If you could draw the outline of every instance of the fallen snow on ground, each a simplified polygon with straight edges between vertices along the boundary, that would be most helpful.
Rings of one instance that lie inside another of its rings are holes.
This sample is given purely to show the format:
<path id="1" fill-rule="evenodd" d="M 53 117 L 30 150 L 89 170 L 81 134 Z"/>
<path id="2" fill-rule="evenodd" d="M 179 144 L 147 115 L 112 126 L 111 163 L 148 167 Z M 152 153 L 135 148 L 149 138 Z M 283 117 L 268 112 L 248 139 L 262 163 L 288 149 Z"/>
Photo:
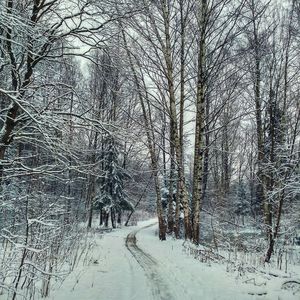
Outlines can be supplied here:
<path id="1" fill-rule="evenodd" d="M 264 273 L 239 274 L 234 272 L 226 272 L 226 264 L 202 263 L 183 251 L 182 241 L 170 239 L 164 242 L 159 242 L 157 235 L 157 225 L 148 226 L 155 223 L 155 219 L 140 223 L 135 227 L 119 229 L 103 235 L 95 233 L 95 245 L 87 258 L 85 258 L 86 264 L 80 263 L 61 285 L 54 286 L 55 290 L 51 294 L 50 299 L 57 300 L 141 300 L 159 299 L 170 300 L 174 299 L 187 300 L 199 299 L 204 300 L 211 300 L 215 299 L 222 300 L 273 299 L 290 300 L 299 299 L 300 293 L 293 294 L 293 290 L 282 290 L 282 283 L 289 279 L 280 276 L 276 277 L 268 275 L 269 269 Z M 294 278 L 299 280 L 300 274 L 293 273 Z M 129 234 L 130 240 L 126 239 Z"/>

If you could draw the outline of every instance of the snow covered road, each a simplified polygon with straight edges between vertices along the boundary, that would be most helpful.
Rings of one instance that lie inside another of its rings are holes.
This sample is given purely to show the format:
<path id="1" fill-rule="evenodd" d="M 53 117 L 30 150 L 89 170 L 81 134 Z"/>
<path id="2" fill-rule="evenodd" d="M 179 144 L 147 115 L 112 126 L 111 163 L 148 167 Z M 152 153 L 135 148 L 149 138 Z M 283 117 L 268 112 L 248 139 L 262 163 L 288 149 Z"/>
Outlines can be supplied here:
<path id="1" fill-rule="evenodd" d="M 151 255 L 147 253 L 137 246 L 137 241 L 136 234 L 141 230 L 153 226 L 157 223 L 151 224 L 129 233 L 126 239 L 126 246 L 136 260 L 143 269 L 149 281 L 150 285 L 152 291 L 153 299 L 157 299 L 166 300 L 174 298 L 170 292 L 170 288 L 169 288 L 159 270 L 159 265 L 157 261 Z"/>
<path id="2" fill-rule="evenodd" d="M 182 241 L 170 239 L 165 242 L 159 242 L 157 235 L 157 226 L 155 220 L 141 222 L 137 227 L 124 228 L 102 235 L 96 234 L 94 239 L 96 243 L 88 257 L 84 258 L 85 263 L 79 264 L 63 283 L 60 287 L 56 287 L 50 298 L 54 300 L 188 300 L 217 300 L 265 300 L 269 299 L 294 300 L 298 299 L 299 295 L 294 295 L 289 291 L 281 290 L 281 282 L 272 282 L 260 277 L 256 278 L 256 285 L 243 283 L 245 279 L 237 278 L 236 274 L 226 271 L 226 266 L 214 264 L 212 265 L 201 263 L 185 253 L 182 246 Z"/>

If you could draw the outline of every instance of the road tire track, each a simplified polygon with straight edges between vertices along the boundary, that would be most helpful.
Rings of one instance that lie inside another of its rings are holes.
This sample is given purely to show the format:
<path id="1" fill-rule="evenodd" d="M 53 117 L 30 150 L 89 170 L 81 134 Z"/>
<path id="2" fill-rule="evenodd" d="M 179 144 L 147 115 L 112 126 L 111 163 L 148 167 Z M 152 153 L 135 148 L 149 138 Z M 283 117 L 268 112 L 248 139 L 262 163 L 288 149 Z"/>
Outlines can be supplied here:
<path id="1" fill-rule="evenodd" d="M 149 227 L 156 225 L 156 223 L 141 228 L 132 232 L 127 235 L 125 244 L 127 248 L 141 267 L 144 269 L 145 274 L 149 281 L 153 297 L 156 300 L 170 300 L 174 299 L 170 293 L 168 285 L 165 283 L 164 278 L 160 275 L 158 262 L 149 254 L 144 251 L 138 247 L 137 242 L 136 234 L 140 231 Z"/>

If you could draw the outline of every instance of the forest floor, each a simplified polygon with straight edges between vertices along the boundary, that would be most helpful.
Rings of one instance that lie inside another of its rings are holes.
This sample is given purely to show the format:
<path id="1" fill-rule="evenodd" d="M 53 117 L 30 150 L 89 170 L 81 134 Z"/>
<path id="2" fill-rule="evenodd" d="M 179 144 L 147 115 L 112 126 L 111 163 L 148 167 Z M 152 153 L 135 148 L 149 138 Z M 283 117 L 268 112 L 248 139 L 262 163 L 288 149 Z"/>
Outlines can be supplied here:
<path id="1" fill-rule="evenodd" d="M 173 300 L 191 300 L 195 299 L 208 300 L 218 299 L 222 300 L 273 299 L 290 300 L 299 299 L 300 291 L 291 285 L 289 289 L 281 289 L 284 283 L 291 280 L 300 280 L 300 268 L 296 267 L 288 275 L 277 271 L 276 276 L 270 275 L 270 269 L 254 273 L 238 270 L 229 272 L 225 263 L 202 263 L 183 250 L 183 241 L 169 239 L 165 242 L 159 242 L 157 235 L 157 225 L 154 219 L 144 222 L 140 222 L 138 226 L 119 229 L 103 234 L 96 231 L 93 237 L 94 245 L 84 263 L 79 263 L 72 273 L 68 276 L 62 284 L 53 287 L 54 290 L 49 298 L 55 300 L 148 300 L 152 299 Z"/>

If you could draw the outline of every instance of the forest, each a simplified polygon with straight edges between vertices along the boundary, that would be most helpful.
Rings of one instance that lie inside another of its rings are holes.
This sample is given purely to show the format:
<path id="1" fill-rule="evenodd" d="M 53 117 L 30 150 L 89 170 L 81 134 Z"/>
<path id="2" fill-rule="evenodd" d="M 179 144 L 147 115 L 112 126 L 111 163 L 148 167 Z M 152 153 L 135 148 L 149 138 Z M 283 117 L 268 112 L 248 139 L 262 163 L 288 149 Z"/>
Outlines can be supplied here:
<path id="1" fill-rule="evenodd" d="M 259 265 L 277 264 L 279 269 L 287 268 L 289 252 L 300 260 L 300 192 L 300 1 L 294 0 L 0 0 L 0 299 L 38 299 L 50 296 L 51 283 L 69 275 L 89 250 L 89 236 L 98 231 L 104 232 L 131 225 L 142 219 L 155 216 L 158 223 L 156 242 L 162 244 L 172 240 L 180 240 L 193 254 L 205 261 L 212 256 L 216 260 L 233 249 L 260 257 Z M 297 287 L 300 292 L 300 276 Z M 202 246 L 211 251 L 202 251 Z"/>

